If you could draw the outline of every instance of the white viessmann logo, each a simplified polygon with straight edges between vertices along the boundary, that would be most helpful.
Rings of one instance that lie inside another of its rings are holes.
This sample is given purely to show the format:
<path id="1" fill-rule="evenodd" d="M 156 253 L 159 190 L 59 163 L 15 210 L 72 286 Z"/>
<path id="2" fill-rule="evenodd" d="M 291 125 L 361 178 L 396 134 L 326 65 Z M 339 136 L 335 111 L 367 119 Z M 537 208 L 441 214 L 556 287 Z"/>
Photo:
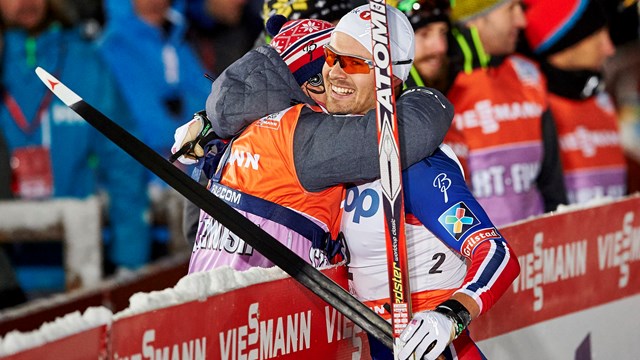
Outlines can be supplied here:
<path id="1" fill-rule="evenodd" d="M 461 130 L 480 127 L 484 134 L 496 133 L 500 128 L 500 123 L 505 122 L 518 120 L 539 118 L 543 111 L 542 106 L 534 102 L 518 102 L 494 104 L 489 100 L 485 100 L 475 103 L 473 108 L 455 115 L 454 119 L 454 123 L 457 129 Z"/>

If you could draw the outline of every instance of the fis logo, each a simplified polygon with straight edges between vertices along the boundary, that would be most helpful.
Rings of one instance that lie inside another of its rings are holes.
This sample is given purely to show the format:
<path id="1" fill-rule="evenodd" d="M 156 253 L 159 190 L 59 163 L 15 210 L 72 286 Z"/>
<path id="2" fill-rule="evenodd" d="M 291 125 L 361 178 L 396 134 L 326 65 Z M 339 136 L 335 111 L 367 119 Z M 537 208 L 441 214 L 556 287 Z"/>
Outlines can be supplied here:
<path id="1" fill-rule="evenodd" d="M 438 219 L 442 226 L 458 241 L 467 231 L 481 223 L 464 202 L 458 202 L 442 214 Z"/>

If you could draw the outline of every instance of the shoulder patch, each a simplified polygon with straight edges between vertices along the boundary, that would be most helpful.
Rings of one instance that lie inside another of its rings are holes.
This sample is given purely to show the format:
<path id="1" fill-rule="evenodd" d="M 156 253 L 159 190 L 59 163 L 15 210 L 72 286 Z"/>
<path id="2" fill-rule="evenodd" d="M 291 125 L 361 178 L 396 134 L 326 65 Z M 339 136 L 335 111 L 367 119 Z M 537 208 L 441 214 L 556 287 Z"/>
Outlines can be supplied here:
<path id="1" fill-rule="evenodd" d="M 468 207 L 465 203 L 461 201 L 452 206 L 441 215 L 438 219 L 440 223 L 455 240 L 459 241 L 461 237 L 471 229 L 480 224 L 480 222 L 473 212 Z"/>
<path id="2" fill-rule="evenodd" d="M 537 86 L 541 86 L 541 74 L 536 64 L 528 59 L 518 56 L 511 56 L 509 58 L 518 77 L 520 81 L 527 85 Z"/>
<path id="3" fill-rule="evenodd" d="M 262 118 L 255 122 L 255 126 L 266 128 L 274 130 L 280 130 L 280 123 L 282 118 L 288 109 L 279 112 L 268 115 Z"/>

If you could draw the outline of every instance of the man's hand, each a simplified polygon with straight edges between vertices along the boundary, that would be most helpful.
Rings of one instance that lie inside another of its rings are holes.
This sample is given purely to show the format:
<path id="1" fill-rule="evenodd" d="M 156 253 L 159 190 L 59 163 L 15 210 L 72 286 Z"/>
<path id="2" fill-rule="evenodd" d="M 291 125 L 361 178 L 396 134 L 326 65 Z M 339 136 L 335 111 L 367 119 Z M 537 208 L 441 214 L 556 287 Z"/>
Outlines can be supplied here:
<path id="1" fill-rule="evenodd" d="M 171 160 L 175 161 L 176 157 L 178 161 L 186 165 L 195 164 L 199 158 L 204 157 L 204 150 L 200 141 L 202 139 L 206 137 L 212 131 L 210 122 L 203 111 L 202 111 L 195 114 L 192 120 L 181 126 L 175 130 L 174 137 L 175 141 L 171 149 L 172 155 Z"/>
<path id="2" fill-rule="evenodd" d="M 400 336 L 400 340 L 398 349 L 399 359 L 403 360 L 408 359 L 414 354 L 416 359 L 431 360 L 436 360 L 449 344 L 456 336 L 456 323 L 451 317 L 439 312 L 431 311 L 427 311 L 416 314 Z"/>

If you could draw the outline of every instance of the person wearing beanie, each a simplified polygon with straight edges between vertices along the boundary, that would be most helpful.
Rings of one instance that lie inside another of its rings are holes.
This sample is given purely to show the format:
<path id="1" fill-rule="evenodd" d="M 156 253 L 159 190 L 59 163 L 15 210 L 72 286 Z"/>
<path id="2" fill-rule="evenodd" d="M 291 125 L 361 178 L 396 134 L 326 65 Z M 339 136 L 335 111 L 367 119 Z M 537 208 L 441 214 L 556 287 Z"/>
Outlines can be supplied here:
<path id="1" fill-rule="evenodd" d="M 325 80 L 320 73 L 324 60 L 324 48 L 334 27 L 322 20 L 302 19 L 287 21 L 283 17 L 270 19 L 266 27 L 273 35 L 272 43 L 254 49 L 226 69 L 214 82 L 207 102 L 206 115 L 218 137 L 231 140 L 228 146 L 218 153 L 227 154 L 218 165 L 214 154 L 205 147 L 201 161 L 203 172 L 210 179 L 209 190 L 217 194 L 239 194 L 242 200 L 227 203 L 282 242 L 312 265 L 320 267 L 340 257 L 334 256 L 342 250 L 338 237 L 344 183 L 365 181 L 379 176 L 375 109 L 356 116 L 331 115 L 320 106 L 325 102 Z M 435 150 L 444 137 L 452 118 L 451 106 L 443 97 L 442 104 L 429 92 L 415 91 L 400 98 L 397 102 L 400 138 L 406 144 L 401 155 L 404 167 L 419 161 Z M 255 252 L 208 215 L 201 211 L 190 266 L 190 272 L 204 271 L 224 265 L 240 270 L 255 266 L 266 267 L 274 266 L 268 259 Z M 194 138 L 178 128 L 174 150 L 179 149 Z M 202 128 L 195 122 L 197 132 Z M 195 153 L 188 156 L 200 157 Z"/>
<path id="2" fill-rule="evenodd" d="M 605 60 L 614 54 L 615 49 L 609 36 L 604 11 L 597 0 L 526 0 L 526 16 L 528 25 L 525 30 L 525 37 L 531 52 L 540 63 L 541 68 L 547 79 L 550 105 L 553 112 L 558 133 L 565 182 L 570 203 L 582 203 L 605 196 L 616 198 L 626 195 L 627 170 L 618 127 L 618 117 L 610 96 L 603 89 L 602 72 Z"/>
<path id="3" fill-rule="evenodd" d="M 451 9 L 453 41 L 450 45 L 450 70 L 453 81 L 447 95 L 455 107 L 454 123 L 445 140 L 459 157 L 468 176 L 467 181 L 478 199 L 496 225 L 500 226 L 556 209 L 558 205 L 567 203 L 566 193 L 558 151 L 557 136 L 552 114 L 548 107 L 546 84 L 535 62 L 515 53 L 518 37 L 526 22 L 521 2 L 516 0 L 498 1 L 456 0 Z"/>
<path id="4" fill-rule="evenodd" d="M 448 89 L 449 82 L 447 76 L 449 63 L 447 54 L 448 48 L 449 20 L 450 0 L 401 0 L 397 7 L 406 14 L 414 30 L 416 42 L 414 63 L 404 87 L 421 86 L 427 85 L 444 92 Z"/>
<path id="5" fill-rule="evenodd" d="M 464 355 L 464 359 L 479 359 L 483 356 L 471 339 L 466 328 L 470 321 L 489 308 L 503 294 L 519 273 L 517 258 L 492 223 L 467 186 L 457 159 L 449 147 L 442 145 L 433 154 L 403 171 L 404 200 L 407 223 L 407 252 L 411 259 L 409 269 L 414 317 L 408 327 L 401 336 L 397 354 L 399 359 L 408 359 L 413 355 L 420 359 L 437 359 L 441 354 L 448 359 L 453 359 L 452 354 Z M 391 314 L 381 309 L 389 302 L 388 269 L 383 212 L 381 179 L 348 188 L 343 209 L 341 229 L 350 255 L 349 270 L 351 288 L 355 296 L 388 320 Z M 373 60 L 369 6 L 365 5 L 355 9 L 343 17 L 337 25 L 326 48 L 326 62 L 323 72 L 327 88 L 327 108 L 330 112 L 347 113 L 362 113 L 376 106 L 374 86 L 374 72 L 367 62 Z M 399 91 L 401 83 L 408 79 L 415 50 L 414 31 L 409 18 L 398 9 L 386 6 L 391 50 L 393 81 Z M 481 231 L 488 240 L 474 247 L 468 237 L 476 231 L 462 232 L 438 220 L 461 213 L 474 214 L 473 224 L 484 224 Z M 370 353 L 373 360 L 393 359 L 393 353 L 373 337 L 369 337 Z M 448 101 L 436 89 L 410 88 L 406 93 L 424 91 L 433 94 L 432 102 L 452 110 Z M 429 273 L 436 266 L 437 277 Z M 408 144 L 400 139 L 401 147 Z M 490 284 L 483 279 L 492 279 Z M 442 263 L 434 264 L 441 258 Z M 442 187 L 434 185 L 442 182 Z"/>
<path id="6" fill-rule="evenodd" d="M 265 30 L 268 20 L 275 15 L 281 15 L 290 20 L 307 19 L 314 19 L 327 21 L 335 25 L 340 18 L 351 10 L 353 7 L 350 0 L 325 0 L 321 1 L 311 0 L 299 0 L 295 1 L 287 0 L 264 0 L 261 15 L 265 25 Z M 272 35 L 267 31 L 263 31 L 255 41 L 254 48 L 270 42 Z"/>

